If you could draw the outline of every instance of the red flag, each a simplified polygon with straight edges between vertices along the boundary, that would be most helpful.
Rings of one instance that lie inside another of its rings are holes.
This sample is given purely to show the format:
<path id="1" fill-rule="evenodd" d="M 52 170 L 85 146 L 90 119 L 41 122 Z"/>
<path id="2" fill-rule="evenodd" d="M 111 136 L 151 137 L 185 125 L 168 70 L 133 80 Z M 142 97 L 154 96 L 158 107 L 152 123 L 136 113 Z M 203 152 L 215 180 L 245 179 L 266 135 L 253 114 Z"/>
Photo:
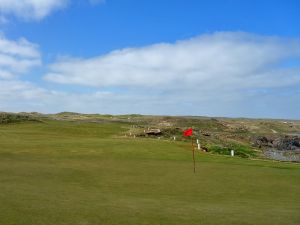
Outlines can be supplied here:
<path id="1" fill-rule="evenodd" d="M 190 128 L 188 129 L 183 132 L 183 136 L 192 136 L 193 132 L 192 128 Z"/>

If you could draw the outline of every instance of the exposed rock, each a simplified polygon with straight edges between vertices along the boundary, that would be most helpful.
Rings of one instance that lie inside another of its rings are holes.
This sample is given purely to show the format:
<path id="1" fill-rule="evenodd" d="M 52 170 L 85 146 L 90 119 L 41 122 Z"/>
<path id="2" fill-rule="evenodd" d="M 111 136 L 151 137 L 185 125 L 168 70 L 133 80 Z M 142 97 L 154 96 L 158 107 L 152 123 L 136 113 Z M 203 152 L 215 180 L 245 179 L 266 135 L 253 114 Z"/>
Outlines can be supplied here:
<path id="1" fill-rule="evenodd" d="M 153 129 L 155 128 L 151 129 L 150 129 L 145 132 L 146 134 L 151 135 L 160 135 L 162 133 L 160 129 L 155 129 L 157 128 Z"/>
<path id="2" fill-rule="evenodd" d="M 288 150 L 299 150 L 300 148 L 300 137 L 296 136 L 287 136 L 279 137 L 273 138 L 275 137 L 271 137 L 259 136 L 261 137 L 256 137 L 253 142 L 254 142 L 254 146 L 261 148 L 270 148 L 278 150 L 283 150 L 281 151 Z"/>
<path id="3" fill-rule="evenodd" d="M 300 137 L 298 136 L 289 136 L 275 137 L 271 137 L 259 136 L 261 137 L 256 137 L 254 140 L 254 146 L 258 147 L 263 149 L 263 154 L 268 158 L 276 160 L 287 161 L 291 161 L 300 162 Z"/>
<path id="4" fill-rule="evenodd" d="M 209 132 L 201 130 L 200 132 L 203 136 L 207 136 L 208 137 L 212 135 L 209 133 Z"/>

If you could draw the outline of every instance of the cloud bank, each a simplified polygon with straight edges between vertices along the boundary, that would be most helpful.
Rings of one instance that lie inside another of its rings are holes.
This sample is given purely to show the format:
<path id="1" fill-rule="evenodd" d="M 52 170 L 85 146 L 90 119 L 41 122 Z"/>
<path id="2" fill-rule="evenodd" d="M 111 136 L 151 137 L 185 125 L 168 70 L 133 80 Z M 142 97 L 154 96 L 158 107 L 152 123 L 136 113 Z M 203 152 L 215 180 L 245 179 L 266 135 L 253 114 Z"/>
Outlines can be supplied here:
<path id="1" fill-rule="evenodd" d="M 205 35 L 171 44 L 165 43 L 138 48 L 129 48 L 115 51 L 98 57 L 85 59 L 73 59 L 71 58 L 63 59 L 50 66 L 50 71 L 45 77 L 46 80 L 65 84 L 74 84 L 98 87 L 117 86 L 123 87 L 150 88 L 158 89 L 162 88 L 173 89 L 186 89 L 184 87 L 202 89 L 215 89 L 227 87 L 236 88 L 237 86 L 245 88 L 250 87 L 273 87 L 287 85 L 299 81 L 298 76 L 298 71 L 282 68 L 277 68 L 276 64 L 291 57 L 298 57 L 300 54 L 300 44 L 299 40 L 289 40 L 272 37 L 266 37 L 245 33 L 216 33 L 209 35 Z"/>
<path id="2" fill-rule="evenodd" d="M 172 43 L 163 43 L 137 48 L 125 48 L 91 58 L 80 58 L 64 57 L 43 69 L 47 71 L 43 77 L 45 83 L 43 87 L 38 83 L 22 81 L 18 78 L 20 74 L 25 74 L 40 63 L 40 54 L 37 46 L 23 39 L 16 41 L 9 41 L 4 38 L 0 39 L 0 54 L 13 59 L 0 61 L 2 76 L 0 80 L 0 111 L 34 111 L 47 112 L 74 111 L 88 113 L 101 113 L 122 114 L 129 113 L 183 115 L 192 115 L 288 118 L 299 118 L 300 108 L 297 104 L 300 100 L 300 40 L 276 37 L 263 36 L 239 32 L 218 32 Z M 22 59 L 26 61 L 23 66 L 18 66 L 8 62 L 16 61 L 21 64 Z"/>

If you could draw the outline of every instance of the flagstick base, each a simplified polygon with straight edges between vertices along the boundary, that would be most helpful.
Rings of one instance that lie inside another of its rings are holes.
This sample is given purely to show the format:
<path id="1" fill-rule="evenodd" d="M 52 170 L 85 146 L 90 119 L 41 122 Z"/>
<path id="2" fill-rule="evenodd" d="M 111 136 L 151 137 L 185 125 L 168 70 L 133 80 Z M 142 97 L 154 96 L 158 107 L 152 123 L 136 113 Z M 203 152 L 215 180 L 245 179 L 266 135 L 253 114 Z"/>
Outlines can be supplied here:
<path id="1" fill-rule="evenodd" d="M 195 174 L 195 156 L 194 151 L 193 138 L 191 138 L 192 142 L 192 150 L 193 158 L 194 172 Z"/>

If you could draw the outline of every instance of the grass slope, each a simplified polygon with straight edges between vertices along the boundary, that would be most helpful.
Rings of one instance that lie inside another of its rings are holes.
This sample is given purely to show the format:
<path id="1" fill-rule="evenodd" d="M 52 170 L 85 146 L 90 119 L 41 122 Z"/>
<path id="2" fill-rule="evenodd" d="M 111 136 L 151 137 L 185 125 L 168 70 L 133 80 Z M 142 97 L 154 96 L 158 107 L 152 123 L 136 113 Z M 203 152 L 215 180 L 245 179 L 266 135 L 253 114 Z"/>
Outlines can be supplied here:
<path id="1" fill-rule="evenodd" d="M 0 225 L 86 225 L 109 224 L 264 224 L 300 224 L 300 164 L 259 161 L 197 153 L 196 175 L 192 171 L 191 151 L 188 143 L 166 141 L 150 139 L 135 139 L 123 138 L 118 135 L 127 129 L 123 123 L 75 123 L 59 121 L 45 121 L 41 123 L 28 123 L 0 125 Z"/>

